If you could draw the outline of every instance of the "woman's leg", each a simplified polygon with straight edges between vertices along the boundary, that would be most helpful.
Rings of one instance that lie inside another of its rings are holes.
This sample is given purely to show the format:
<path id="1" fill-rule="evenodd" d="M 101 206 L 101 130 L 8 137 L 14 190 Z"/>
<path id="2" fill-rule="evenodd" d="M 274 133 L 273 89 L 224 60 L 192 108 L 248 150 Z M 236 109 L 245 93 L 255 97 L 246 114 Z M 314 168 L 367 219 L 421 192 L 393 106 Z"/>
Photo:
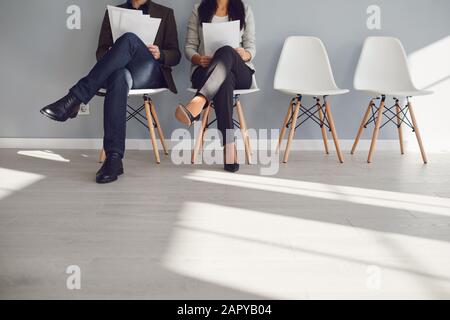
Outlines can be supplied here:
<path id="1" fill-rule="evenodd" d="M 226 46 L 217 50 L 208 68 L 198 67 L 193 75 L 192 81 L 195 88 L 199 89 L 196 96 L 186 107 L 194 117 L 200 114 L 206 101 L 212 101 L 230 74 L 234 74 L 236 81 L 236 89 L 241 87 L 247 89 L 251 87 L 253 71 L 249 68 L 236 51 L 231 46 Z"/>
<path id="2" fill-rule="evenodd" d="M 237 52 L 231 46 L 225 46 L 216 51 L 212 61 L 206 72 L 203 83 L 200 87 L 198 94 L 202 95 L 209 101 L 213 100 L 230 74 L 233 74 L 236 81 L 236 86 L 240 84 L 246 88 L 251 87 L 252 76 L 252 72 L 245 63 Z"/>
<path id="3" fill-rule="evenodd" d="M 195 115 L 199 114 L 206 100 L 213 101 L 219 130 L 221 132 L 226 152 L 225 155 L 225 164 L 232 164 L 236 162 L 236 147 L 234 141 L 234 130 L 233 115 L 234 109 L 233 92 L 237 89 L 249 89 L 252 84 L 253 71 L 249 68 L 237 53 L 230 47 L 224 47 L 218 50 L 209 68 L 197 68 L 193 75 L 192 79 L 193 87 L 199 89 L 198 94 L 190 105 L 194 108 L 190 111 Z M 203 102 L 196 103 L 195 99 L 204 98 Z"/>
<path id="4" fill-rule="evenodd" d="M 236 155 L 236 148 L 234 138 L 234 124 L 233 120 L 234 106 L 234 90 L 239 89 L 250 89 L 252 82 L 252 72 L 247 66 L 247 70 L 243 70 L 238 74 L 231 73 L 225 80 L 213 99 L 214 106 L 219 130 L 222 134 L 223 139 L 223 143 L 225 147 L 225 164 L 232 164 L 237 162 Z"/>

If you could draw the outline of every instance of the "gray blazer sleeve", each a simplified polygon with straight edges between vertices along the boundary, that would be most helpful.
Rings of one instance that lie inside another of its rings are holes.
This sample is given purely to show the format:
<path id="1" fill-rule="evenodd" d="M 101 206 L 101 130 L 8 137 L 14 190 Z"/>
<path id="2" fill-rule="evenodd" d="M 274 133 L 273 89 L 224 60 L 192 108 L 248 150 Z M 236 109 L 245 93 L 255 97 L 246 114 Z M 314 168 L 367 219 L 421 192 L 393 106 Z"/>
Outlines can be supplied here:
<path id="1" fill-rule="evenodd" d="M 187 26 L 187 31 L 185 39 L 185 55 L 188 60 L 192 62 L 192 57 L 197 54 L 199 54 L 198 50 L 200 45 L 199 25 L 198 6 L 195 6 L 189 19 Z"/>
<path id="2" fill-rule="evenodd" d="M 256 31 L 254 15 L 252 10 L 250 6 L 246 5 L 246 26 L 243 35 L 242 39 L 243 47 L 246 50 L 250 53 L 252 57 L 250 61 L 251 61 L 255 58 L 256 54 Z"/>

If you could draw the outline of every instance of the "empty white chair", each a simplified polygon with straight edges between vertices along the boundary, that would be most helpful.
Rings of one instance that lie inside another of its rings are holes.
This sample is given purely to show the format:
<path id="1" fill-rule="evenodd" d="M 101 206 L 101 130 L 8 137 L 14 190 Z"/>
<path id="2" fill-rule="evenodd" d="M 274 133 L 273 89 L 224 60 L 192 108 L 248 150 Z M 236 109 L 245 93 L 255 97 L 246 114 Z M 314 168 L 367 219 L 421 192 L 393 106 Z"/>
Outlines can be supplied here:
<path id="1" fill-rule="evenodd" d="M 160 164 L 161 160 L 160 159 L 159 150 L 156 138 L 155 129 L 156 127 L 165 155 L 169 155 L 162 128 L 156 112 L 156 108 L 151 96 L 168 91 L 170 91 L 166 88 L 161 88 L 157 89 L 131 89 L 128 96 L 142 96 L 143 100 L 143 104 L 139 107 L 133 107 L 129 105 L 127 107 L 127 122 L 134 119 L 140 123 L 148 129 L 155 157 L 156 163 Z M 106 157 L 105 151 L 103 149 L 100 154 L 100 162 L 102 163 Z M 102 89 L 96 94 L 99 96 L 105 96 L 106 92 L 106 89 Z M 144 111 L 145 115 L 142 114 Z"/>
<path id="2" fill-rule="evenodd" d="M 244 143 L 246 159 L 246 164 L 251 164 L 251 158 L 252 150 L 250 138 L 248 134 L 248 129 L 246 121 L 240 100 L 240 96 L 243 95 L 259 92 L 260 90 L 258 87 L 255 75 L 253 77 L 252 85 L 250 89 L 236 90 L 234 92 L 234 99 L 236 111 L 238 116 L 238 120 L 233 120 L 236 126 L 239 126 L 242 136 Z M 201 125 L 196 143 L 193 151 L 191 160 L 192 164 L 195 164 L 197 155 L 201 150 L 204 143 L 205 132 L 215 121 L 210 122 L 209 117 L 211 112 L 211 108 L 214 108 L 214 103 L 212 102 L 203 112 L 201 121 Z M 188 91 L 195 93 L 199 90 L 193 88 L 189 88 Z"/>
<path id="3" fill-rule="evenodd" d="M 291 145 L 296 129 L 307 120 L 311 119 L 317 123 L 321 128 L 326 153 L 328 154 L 328 139 L 326 129 L 327 128 L 331 131 L 334 141 L 340 163 L 343 163 L 343 157 L 341 152 L 333 118 L 327 96 L 346 94 L 349 90 L 341 89 L 336 85 L 326 49 L 324 45 L 320 39 L 313 37 L 294 36 L 288 38 L 285 42 L 280 58 L 275 76 L 274 87 L 275 89 L 294 97 L 291 101 L 289 108 L 283 123 L 279 140 L 278 151 L 286 133 L 286 129 L 290 128 L 286 149 L 283 162 L 287 164 L 289 156 Z M 311 107 L 302 105 L 302 96 L 311 96 L 315 98 L 316 104 Z M 303 117 L 307 117 L 306 118 L 297 125 L 297 121 Z M 323 97 L 323 103 L 321 103 L 321 97 Z"/>
<path id="4" fill-rule="evenodd" d="M 380 129 L 390 122 L 392 122 L 397 126 L 399 136 L 401 153 L 404 154 L 402 126 L 404 124 L 411 128 L 415 133 L 417 138 L 424 163 L 428 162 L 421 138 L 420 133 L 410 99 L 411 97 L 431 94 L 432 92 L 417 89 L 413 83 L 411 77 L 406 54 L 402 44 L 398 39 L 390 37 L 369 37 L 365 41 L 355 75 L 354 82 L 354 86 L 356 90 L 365 91 L 373 96 L 370 101 L 360 126 L 352 150 L 353 155 L 364 129 L 371 123 L 375 123 L 370 150 L 367 162 L 371 163 Z M 385 106 L 387 94 L 392 96 L 395 102 L 393 106 L 389 107 Z M 400 98 L 407 98 L 407 104 L 404 108 L 400 106 Z M 378 108 L 373 100 L 380 99 L 380 103 Z M 386 116 L 386 122 L 382 124 L 383 116 Z"/>

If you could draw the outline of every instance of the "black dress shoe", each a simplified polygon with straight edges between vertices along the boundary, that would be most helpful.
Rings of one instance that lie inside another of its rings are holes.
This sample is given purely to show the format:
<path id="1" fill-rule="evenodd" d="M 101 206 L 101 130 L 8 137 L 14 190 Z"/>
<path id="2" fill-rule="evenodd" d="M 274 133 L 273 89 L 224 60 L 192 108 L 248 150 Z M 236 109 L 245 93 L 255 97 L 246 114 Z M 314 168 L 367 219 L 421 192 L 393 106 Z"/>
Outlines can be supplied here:
<path id="1" fill-rule="evenodd" d="M 119 176 L 124 173 L 123 165 L 121 156 L 117 153 L 109 153 L 103 165 L 96 175 L 96 182 L 99 184 L 105 184 L 113 182 L 117 180 Z"/>
<path id="2" fill-rule="evenodd" d="M 60 122 L 64 122 L 71 118 L 71 119 L 76 118 L 80 110 L 80 107 L 82 102 L 72 94 L 70 93 L 64 97 L 56 102 L 49 105 L 40 110 L 41 113 L 51 119 Z"/>

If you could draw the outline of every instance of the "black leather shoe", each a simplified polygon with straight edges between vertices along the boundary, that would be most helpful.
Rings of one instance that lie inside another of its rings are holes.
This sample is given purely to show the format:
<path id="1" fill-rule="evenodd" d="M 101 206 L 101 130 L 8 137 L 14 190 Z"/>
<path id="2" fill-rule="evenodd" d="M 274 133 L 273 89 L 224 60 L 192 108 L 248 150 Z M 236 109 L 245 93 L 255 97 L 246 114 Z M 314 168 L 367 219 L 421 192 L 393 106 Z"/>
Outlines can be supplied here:
<path id="1" fill-rule="evenodd" d="M 99 184 L 105 184 L 113 182 L 117 180 L 119 176 L 124 173 L 123 165 L 121 156 L 117 153 L 109 153 L 103 165 L 96 175 L 96 182 Z"/>
<path id="2" fill-rule="evenodd" d="M 53 120 L 60 122 L 64 122 L 71 118 L 71 119 L 76 118 L 80 110 L 81 102 L 72 94 L 70 93 L 64 97 L 56 102 L 45 107 L 40 111 L 42 114 Z"/>

